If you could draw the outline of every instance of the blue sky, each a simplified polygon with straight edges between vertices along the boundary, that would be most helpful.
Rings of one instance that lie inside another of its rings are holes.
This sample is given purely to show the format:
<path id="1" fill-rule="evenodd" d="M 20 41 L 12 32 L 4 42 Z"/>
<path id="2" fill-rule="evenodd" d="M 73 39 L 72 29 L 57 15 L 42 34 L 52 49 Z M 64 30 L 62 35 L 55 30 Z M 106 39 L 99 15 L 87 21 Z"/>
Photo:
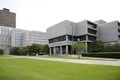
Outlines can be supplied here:
<path id="1" fill-rule="evenodd" d="M 93 21 L 97 20 L 102 19 L 108 22 L 110 21 L 119 20 L 120 22 L 120 1 L 118 0 L 0 0 L 0 9 L 5 8 L 6 8 L 10 9 L 11 12 L 15 12 L 16 13 L 17 21 L 17 28 L 30 30 L 34 30 L 41 31 L 45 32 L 47 28 L 61 21 L 66 20 L 66 19 L 74 22 L 78 22 L 87 19 Z"/>

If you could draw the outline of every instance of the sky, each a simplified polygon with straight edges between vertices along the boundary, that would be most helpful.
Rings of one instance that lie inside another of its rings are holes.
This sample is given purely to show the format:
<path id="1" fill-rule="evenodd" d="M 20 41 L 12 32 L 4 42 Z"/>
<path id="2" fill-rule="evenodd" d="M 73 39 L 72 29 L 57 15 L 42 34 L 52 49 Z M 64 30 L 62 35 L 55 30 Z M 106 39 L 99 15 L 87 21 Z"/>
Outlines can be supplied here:
<path id="1" fill-rule="evenodd" d="M 47 28 L 60 22 L 64 20 L 69 20 L 75 22 L 79 22 L 86 19 L 94 22 L 96 20 L 102 19 L 108 22 L 116 20 L 120 21 L 120 0 L 0 0 L 0 9 L 5 8 L 11 9 L 10 10 L 11 12 L 15 12 L 16 14 L 16 27 L 22 29 L 29 30 L 33 30 L 45 32 Z"/>

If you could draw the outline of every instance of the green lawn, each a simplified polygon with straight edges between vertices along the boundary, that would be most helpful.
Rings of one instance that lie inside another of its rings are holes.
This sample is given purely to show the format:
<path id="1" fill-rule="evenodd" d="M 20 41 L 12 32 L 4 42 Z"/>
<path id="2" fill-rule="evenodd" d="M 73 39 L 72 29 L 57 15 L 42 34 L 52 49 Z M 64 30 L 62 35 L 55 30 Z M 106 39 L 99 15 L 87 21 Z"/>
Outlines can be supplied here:
<path id="1" fill-rule="evenodd" d="M 52 61 L 37 60 L 33 59 L 16 58 L 10 57 L 0 56 L 0 80 L 120 80 L 120 67 L 110 66 L 97 65 L 83 64 L 68 63 Z"/>

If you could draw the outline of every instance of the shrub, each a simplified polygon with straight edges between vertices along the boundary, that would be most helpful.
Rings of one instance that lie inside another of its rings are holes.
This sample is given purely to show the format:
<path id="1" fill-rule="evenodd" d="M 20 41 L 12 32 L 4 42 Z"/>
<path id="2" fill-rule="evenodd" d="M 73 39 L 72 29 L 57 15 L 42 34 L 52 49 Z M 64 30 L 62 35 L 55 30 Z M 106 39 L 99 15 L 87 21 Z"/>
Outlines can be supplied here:
<path id="1" fill-rule="evenodd" d="M 120 53 L 110 52 L 112 53 L 107 52 L 105 53 L 94 53 L 82 54 L 83 57 L 93 57 L 106 58 L 113 58 L 120 59 Z"/>

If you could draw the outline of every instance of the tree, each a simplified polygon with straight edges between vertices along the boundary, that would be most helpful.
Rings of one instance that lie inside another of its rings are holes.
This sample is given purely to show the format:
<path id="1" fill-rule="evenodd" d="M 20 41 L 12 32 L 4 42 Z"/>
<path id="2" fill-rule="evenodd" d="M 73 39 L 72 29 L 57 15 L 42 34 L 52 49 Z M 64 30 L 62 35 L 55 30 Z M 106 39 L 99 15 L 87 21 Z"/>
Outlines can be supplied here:
<path id="1" fill-rule="evenodd" d="M 11 51 L 11 54 L 16 55 L 21 55 L 22 53 L 22 49 L 19 47 L 13 47 Z"/>
<path id="2" fill-rule="evenodd" d="M 3 55 L 4 51 L 3 49 L 0 49 L 0 55 Z"/>
<path id="3" fill-rule="evenodd" d="M 104 51 L 107 52 L 112 52 L 113 50 L 113 45 L 111 44 L 105 44 L 104 47 Z"/>
<path id="4" fill-rule="evenodd" d="M 120 51 L 120 43 L 117 43 L 113 45 L 113 51 L 118 52 Z"/>
<path id="5" fill-rule="evenodd" d="M 77 42 L 72 45 L 72 49 L 77 52 L 78 56 L 78 60 L 80 57 L 80 51 L 84 51 L 86 48 L 85 44 L 83 43 Z"/>
<path id="6" fill-rule="evenodd" d="M 95 41 L 91 43 L 90 42 L 89 48 L 90 46 L 91 51 L 95 52 L 102 51 L 104 47 L 104 46 L 103 42 L 99 41 Z"/>
<path id="7" fill-rule="evenodd" d="M 29 52 L 32 54 L 38 54 L 40 52 L 40 48 L 39 44 L 32 44 L 29 48 Z"/>
<path id="8" fill-rule="evenodd" d="M 44 49 L 45 54 L 49 54 L 49 47 L 50 46 L 46 45 L 45 44 Z"/>

